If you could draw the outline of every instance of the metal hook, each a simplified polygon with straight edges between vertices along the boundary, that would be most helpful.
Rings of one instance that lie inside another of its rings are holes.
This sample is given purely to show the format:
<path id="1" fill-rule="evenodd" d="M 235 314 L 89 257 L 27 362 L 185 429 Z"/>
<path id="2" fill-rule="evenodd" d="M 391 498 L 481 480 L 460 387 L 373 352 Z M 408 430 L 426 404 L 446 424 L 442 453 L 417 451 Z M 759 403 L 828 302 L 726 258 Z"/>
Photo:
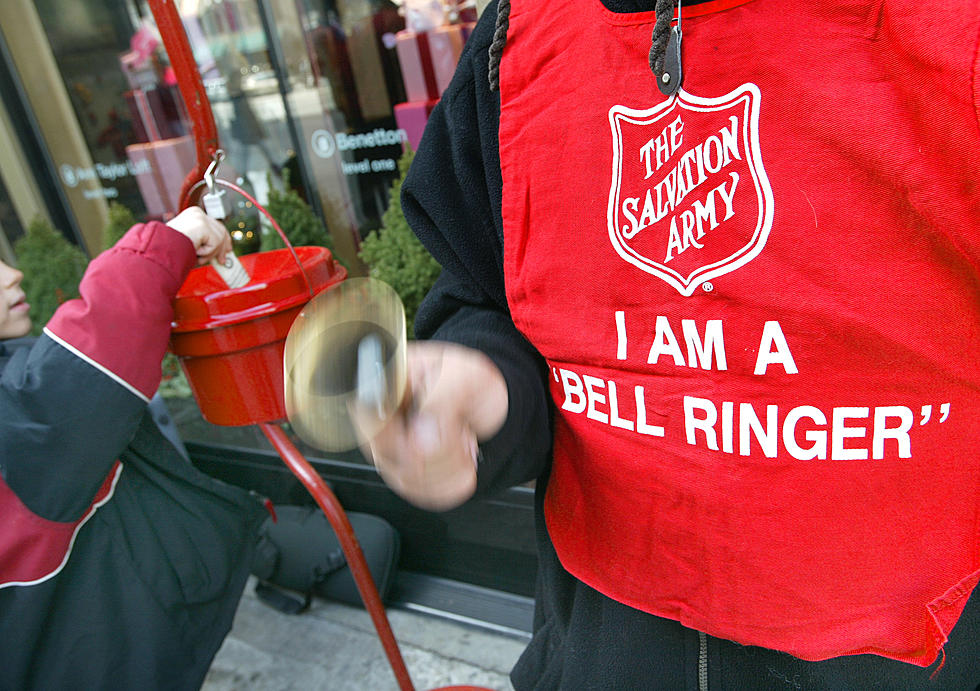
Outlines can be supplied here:
<path id="1" fill-rule="evenodd" d="M 224 157 L 224 153 L 222 149 L 218 149 L 214 152 L 212 160 L 205 172 L 204 177 L 204 181 L 207 187 L 209 193 L 213 194 L 215 190 L 215 177 L 219 166 Z"/>
<path id="2" fill-rule="evenodd" d="M 664 58 L 664 71 L 657 83 L 660 92 L 666 96 L 673 96 L 680 88 L 683 77 L 681 50 L 682 33 L 681 26 L 682 18 L 681 14 L 682 0 L 677 0 L 677 23 L 671 27 Z"/>

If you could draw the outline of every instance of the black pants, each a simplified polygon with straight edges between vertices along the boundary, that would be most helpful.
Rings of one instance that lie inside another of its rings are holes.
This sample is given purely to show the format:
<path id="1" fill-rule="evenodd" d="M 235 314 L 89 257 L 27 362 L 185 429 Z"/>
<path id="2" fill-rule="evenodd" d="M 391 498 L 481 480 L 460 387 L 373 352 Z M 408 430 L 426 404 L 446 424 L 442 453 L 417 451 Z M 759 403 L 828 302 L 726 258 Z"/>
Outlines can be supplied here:
<path id="1" fill-rule="evenodd" d="M 924 668 L 872 655 L 847 656 L 820 662 L 809 662 L 772 650 L 744 646 L 698 633 L 670 620 L 642 613 L 608 598 L 569 575 L 560 565 L 539 517 L 538 525 L 539 567 L 536 606 L 535 635 L 510 676 L 517 691 L 705 691 L 837 691 L 980 691 L 980 590 L 974 592 L 945 648 L 945 660 Z"/>

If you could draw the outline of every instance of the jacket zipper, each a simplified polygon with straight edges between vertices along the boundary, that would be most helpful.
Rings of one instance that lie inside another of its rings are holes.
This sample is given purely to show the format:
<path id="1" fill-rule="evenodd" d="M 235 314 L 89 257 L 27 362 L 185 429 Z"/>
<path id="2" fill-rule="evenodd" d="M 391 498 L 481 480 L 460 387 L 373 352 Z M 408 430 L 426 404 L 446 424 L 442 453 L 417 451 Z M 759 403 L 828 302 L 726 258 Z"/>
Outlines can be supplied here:
<path id="1" fill-rule="evenodd" d="M 699 642 L 698 669 L 698 691 L 708 691 L 708 664 L 707 635 L 702 632 L 698 632 Z"/>

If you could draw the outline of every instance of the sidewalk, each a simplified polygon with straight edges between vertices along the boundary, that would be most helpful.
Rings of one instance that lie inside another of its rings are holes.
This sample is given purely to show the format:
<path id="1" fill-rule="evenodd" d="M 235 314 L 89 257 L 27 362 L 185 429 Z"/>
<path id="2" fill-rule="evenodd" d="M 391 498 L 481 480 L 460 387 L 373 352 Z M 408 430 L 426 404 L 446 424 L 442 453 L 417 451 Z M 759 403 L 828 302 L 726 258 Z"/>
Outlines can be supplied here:
<path id="1" fill-rule="evenodd" d="M 254 581 L 250 581 L 242 598 L 231 633 L 221 647 L 201 691 L 397 691 L 397 684 L 368 613 L 364 609 L 317 599 L 307 612 L 293 616 L 281 614 L 260 602 L 254 594 Z M 497 691 L 513 691 L 507 675 L 526 644 L 527 640 L 426 614 L 389 607 L 388 618 L 416 690 L 423 691 L 450 685 L 477 685 Z"/>

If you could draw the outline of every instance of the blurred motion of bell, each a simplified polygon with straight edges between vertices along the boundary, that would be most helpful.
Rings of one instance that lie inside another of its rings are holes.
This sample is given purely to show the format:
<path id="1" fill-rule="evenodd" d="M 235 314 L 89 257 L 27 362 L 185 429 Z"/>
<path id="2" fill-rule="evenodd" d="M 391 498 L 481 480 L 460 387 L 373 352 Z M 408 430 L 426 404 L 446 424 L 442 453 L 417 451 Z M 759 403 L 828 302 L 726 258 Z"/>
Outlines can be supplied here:
<path id="1" fill-rule="evenodd" d="M 224 222 L 231 236 L 235 254 L 240 256 L 260 251 L 261 242 L 260 223 L 260 213 L 253 203 L 240 194 L 229 192 L 233 199 L 233 208 Z M 235 184 L 254 198 L 254 188 L 246 176 L 236 178 Z"/>

